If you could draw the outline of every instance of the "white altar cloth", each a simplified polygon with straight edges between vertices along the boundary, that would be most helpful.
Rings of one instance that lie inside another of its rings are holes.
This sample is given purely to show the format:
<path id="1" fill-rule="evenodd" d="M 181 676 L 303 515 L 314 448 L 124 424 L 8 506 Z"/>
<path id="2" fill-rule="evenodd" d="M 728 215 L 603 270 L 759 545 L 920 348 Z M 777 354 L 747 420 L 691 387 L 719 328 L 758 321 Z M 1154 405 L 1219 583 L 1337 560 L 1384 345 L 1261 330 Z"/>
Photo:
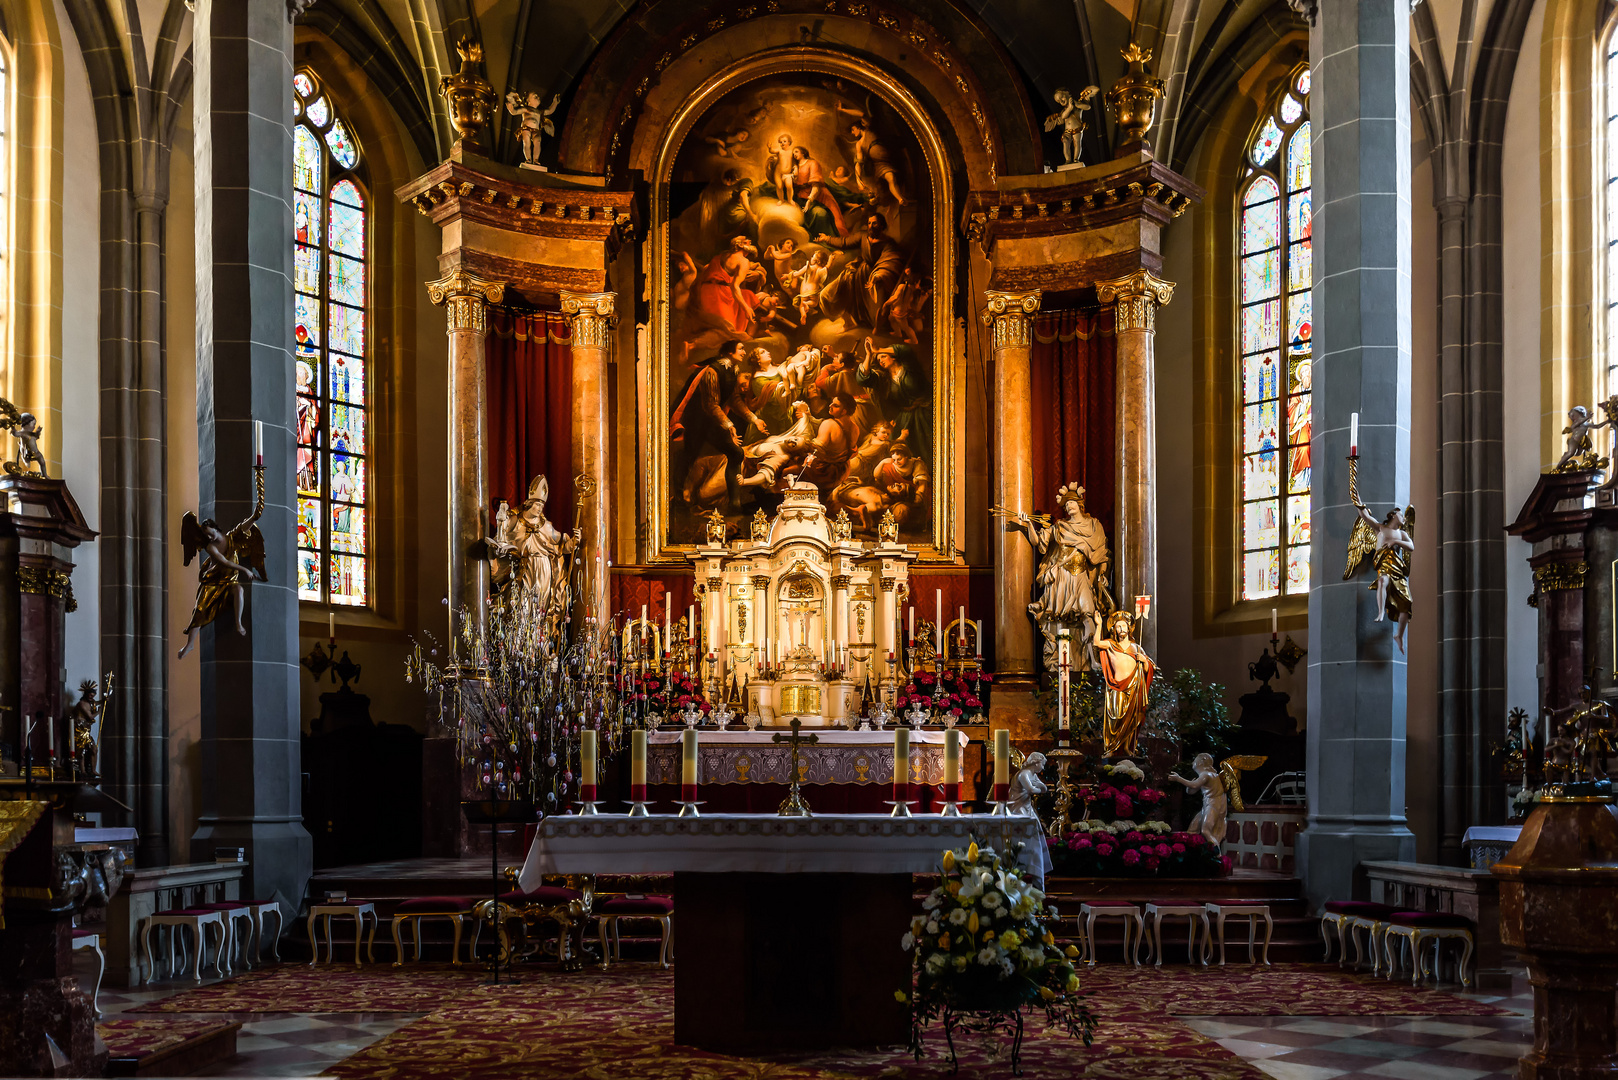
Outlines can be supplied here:
<path id="1" fill-rule="evenodd" d="M 702 872 L 807 873 L 907 873 L 937 871 L 944 849 L 963 849 L 973 840 L 999 848 L 1009 840 L 1023 841 L 1026 855 L 1043 848 L 1043 835 L 1037 818 L 1017 816 L 964 815 L 956 818 L 927 815 L 896 819 L 880 815 L 821 815 L 805 818 L 749 814 L 715 814 L 692 818 L 663 815 L 633 818 L 622 815 L 564 816 L 545 818 L 540 825 L 518 880 L 524 891 L 539 887 L 545 874 Z"/>
<path id="2" fill-rule="evenodd" d="M 891 784 L 893 775 L 893 730 L 871 731 L 814 729 L 815 743 L 800 742 L 799 781 L 806 784 Z M 700 778 L 704 784 L 790 783 L 791 751 L 788 741 L 776 742 L 774 736 L 791 734 L 780 728 L 754 731 L 699 731 Z M 648 737 L 648 781 L 653 784 L 679 784 L 681 773 L 681 731 L 654 731 Z M 925 730 L 911 733 L 911 780 L 922 785 L 943 782 L 944 730 Z M 963 731 L 960 742 L 963 747 L 969 742 Z"/>

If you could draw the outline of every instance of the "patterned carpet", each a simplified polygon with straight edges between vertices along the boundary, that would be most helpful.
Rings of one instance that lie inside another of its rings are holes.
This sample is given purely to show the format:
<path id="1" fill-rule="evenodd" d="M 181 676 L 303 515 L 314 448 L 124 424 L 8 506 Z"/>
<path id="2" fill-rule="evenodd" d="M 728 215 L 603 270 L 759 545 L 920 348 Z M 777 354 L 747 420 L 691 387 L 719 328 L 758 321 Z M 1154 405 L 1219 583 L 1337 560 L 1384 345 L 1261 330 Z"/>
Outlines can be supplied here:
<path id="1" fill-rule="evenodd" d="M 800 1055 L 767 1060 L 731 1058 L 672 1043 L 672 972 L 629 964 L 576 976 L 536 975 L 517 987 L 472 989 L 327 1071 L 343 1080 L 406 1080 L 447 1075 L 473 1080 L 585 1077 L 591 1080 L 823 1080 L 834 1077 L 929 1079 L 949 1074 L 941 1032 L 929 1033 L 926 1057 L 918 1064 L 903 1049 Z M 1082 976 L 1100 1022 L 1095 1044 L 1088 1049 L 1062 1035 L 1043 1033 L 1041 1020 L 1030 1020 L 1023 1051 L 1024 1070 L 1035 1076 L 1079 1076 L 1101 1080 L 1144 1080 L 1175 1076 L 1204 1080 L 1262 1080 L 1264 1073 L 1169 1014 L 1245 1013 L 1251 1015 L 1493 1015 L 1496 1007 L 1445 993 L 1343 975 L 1323 965 L 1285 965 L 1270 969 L 1239 968 L 1163 971 L 1104 966 Z M 1007 1043 L 967 1037 L 957 1040 L 962 1074 L 992 1080 L 1011 1075 Z"/>
<path id="2" fill-rule="evenodd" d="M 96 1031 L 106 1045 L 111 1059 L 138 1060 L 160 1056 L 190 1041 L 231 1028 L 241 1028 L 241 1023 L 214 1019 L 161 1018 L 127 1018 L 119 1016 L 97 1023 Z"/>
<path id="3" fill-rule="evenodd" d="M 283 964 L 254 971 L 226 981 L 186 991 L 160 1001 L 127 1010 L 132 1013 L 427 1013 L 477 988 L 488 973 L 482 968 L 422 963 L 395 969 L 387 965 L 366 966 Z"/>

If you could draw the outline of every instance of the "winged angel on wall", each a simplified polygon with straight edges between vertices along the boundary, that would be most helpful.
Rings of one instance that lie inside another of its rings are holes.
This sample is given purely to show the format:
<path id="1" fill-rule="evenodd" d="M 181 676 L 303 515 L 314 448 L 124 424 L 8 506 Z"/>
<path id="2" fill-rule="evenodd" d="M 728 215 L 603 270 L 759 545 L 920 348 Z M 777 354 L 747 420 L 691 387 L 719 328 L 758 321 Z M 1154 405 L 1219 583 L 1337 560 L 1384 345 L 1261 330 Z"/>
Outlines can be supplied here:
<path id="1" fill-rule="evenodd" d="M 226 532 L 213 518 L 200 521 L 194 511 L 186 511 L 181 524 L 181 540 L 184 547 L 184 565 L 188 566 L 200 554 L 202 559 L 194 611 L 186 630 L 187 639 L 178 656 L 182 659 L 195 647 L 200 630 L 230 609 L 234 609 L 237 633 L 245 636 L 243 581 L 267 581 L 264 538 L 256 523 L 264 510 L 264 483 L 263 466 L 255 468 L 257 496 L 255 510 L 250 517 Z"/>
<path id="2" fill-rule="evenodd" d="M 1369 556 L 1377 577 L 1373 587 L 1377 594 L 1377 622 L 1391 620 L 1397 623 L 1395 640 L 1402 655 L 1406 652 L 1405 635 L 1412 609 L 1409 581 L 1410 554 L 1413 550 L 1413 505 L 1401 510 L 1395 505 L 1380 522 L 1356 497 L 1357 519 L 1349 540 L 1344 580 L 1350 578 Z"/>

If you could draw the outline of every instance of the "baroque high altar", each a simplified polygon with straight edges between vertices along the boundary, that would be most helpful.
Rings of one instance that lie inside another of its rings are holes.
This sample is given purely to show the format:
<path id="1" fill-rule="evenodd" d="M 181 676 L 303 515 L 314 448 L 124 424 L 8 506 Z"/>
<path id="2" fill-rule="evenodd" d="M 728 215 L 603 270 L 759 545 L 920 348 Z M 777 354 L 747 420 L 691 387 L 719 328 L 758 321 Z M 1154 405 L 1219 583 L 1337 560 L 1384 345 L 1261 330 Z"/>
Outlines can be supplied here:
<path id="1" fill-rule="evenodd" d="M 841 725 L 856 711 L 862 686 L 889 684 L 897 672 L 899 598 L 908 591 L 909 567 L 917 555 L 897 541 L 896 530 L 871 544 L 854 541 L 847 511 L 830 520 L 813 484 L 800 483 L 788 488 L 778 515 L 767 524 L 759 511 L 748 539 L 727 545 L 719 522 L 707 541 L 692 552 L 702 608 L 705 641 L 723 643 L 719 674 L 720 686 L 732 677 L 745 678 L 748 691 L 747 709 L 769 726 L 786 726 L 795 718 L 807 727 Z"/>
<path id="2" fill-rule="evenodd" d="M 1085 591 L 1122 606 L 1157 593 L 1155 313 L 1174 293 L 1160 273 L 1164 230 L 1203 193 L 1154 157 L 1148 138 L 1160 85 L 1137 52 L 1107 98 L 1118 122 L 1112 134 L 1068 106 L 1048 147 L 1038 117 L 985 95 L 956 45 L 923 23 L 864 4 L 818 13 L 826 40 L 860 40 L 859 54 L 801 40 L 801 15 L 753 4 L 686 35 L 663 56 L 609 41 L 578 81 L 566 114 L 536 109 L 542 87 L 490 87 L 479 50 L 467 43 L 460 72 L 443 81 L 460 137 L 448 158 L 395 193 L 443 231 L 437 276 L 426 289 L 448 315 L 449 602 L 479 618 L 490 592 L 486 547 L 502 499 L 515 510 L 534 475 L 549 476 L 555 543 L 569 550 L 573 618 L 618 619 L 673 593 L 702 606 L 702 649 L 717 643 L 719 686 L 746 683 L 752 708 L 771 722 L 836 723 L 867 683 L 882 687 L 903 670 L 903 593 L 921 607 L 948 588 L 950 614 L 977 596 L 985 667 L 994 672 L 993 726 L 1028 723 L 1056 618 L 1028 613 L 1042 591 L 1039 548 L 1028 537 L 1050 533 L 1058 489 L 1076 490 L 1102 547 Z M 1036 321 L 1042 312 L 1072 312 L 1104 342 L 1112 376 L 1085 389 L 1084 413 L 1112 434 L 1039 476 L 1035 424 L 1053 408 L 1035 389 Z M 489 366 L 510 355 L 511 320 L 527 318 L 568 345 L 547 415 L 518 416 L 490 395 Z M 1141 644 L 1155 653 L 1155 620 L 1140 624 Z"/>

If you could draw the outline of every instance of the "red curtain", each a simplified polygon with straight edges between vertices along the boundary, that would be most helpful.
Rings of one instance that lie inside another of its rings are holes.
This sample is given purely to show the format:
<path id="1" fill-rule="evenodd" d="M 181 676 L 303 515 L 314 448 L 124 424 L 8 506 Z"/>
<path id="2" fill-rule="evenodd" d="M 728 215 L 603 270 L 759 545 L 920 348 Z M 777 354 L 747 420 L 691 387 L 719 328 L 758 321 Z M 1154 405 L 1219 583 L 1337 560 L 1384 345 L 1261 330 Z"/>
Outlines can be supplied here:
<path id="1" fill-rule="evenodd" d="M 508 499 L 513 509 L 526 497 L 529 484 L 537 474 L 547 475 L 552 495 L 546 513 L 559 530 L 571 530 L 573 523 L 571 464 L 571 349 L 567 324 L 558 313 L 517 314 L 493 308 L 489 314 L 489 331 L 486 343 L 486 413 L 489 452 L 488 463 L 490 519 L 499 499 Z"/>
<path id="2" fill-rule="evenodd" d="M 1057 512 L 1056 492 L 1065 482 L 1077 482 L 1086 489 L 1086 509 L 1101 521 L 1109 537 L 1114 536 L 1114 471 L 1116 436 L 1114 405 L 1116 346 L 1113 312 L 1092 310 L 1047 312 L 1036 317 L 1031 361 L 1033 477 L 1036 506 L 1045 513 Z"/>
<path id="3" fill-rule="evenodd" d="M 683 616 L 695 601 L 694 576 L 690 570 L 614 566 L 610 577 L 609 600 L 613 614 L 638 619 L 643 605 L 647 608 L 648 618 L 661 623 L 665 605 L 665 594 L 670 594 L 671 621 Z"/>

